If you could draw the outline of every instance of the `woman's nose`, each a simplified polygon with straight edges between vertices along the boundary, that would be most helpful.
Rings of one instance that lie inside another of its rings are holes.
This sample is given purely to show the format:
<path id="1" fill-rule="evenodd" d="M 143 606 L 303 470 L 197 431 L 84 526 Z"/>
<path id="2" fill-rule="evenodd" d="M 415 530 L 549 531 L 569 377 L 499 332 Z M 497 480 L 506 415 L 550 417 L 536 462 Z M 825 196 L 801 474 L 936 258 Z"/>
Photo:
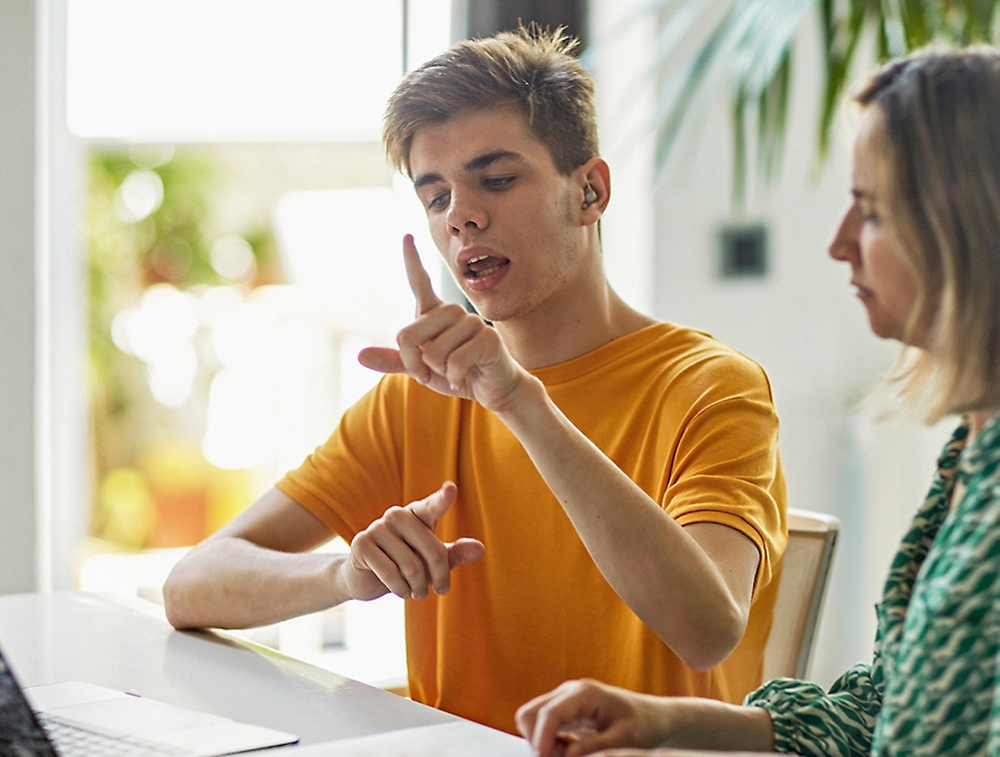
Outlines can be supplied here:
<path id="1" fill-rule="evenodd" d="M 839 261 L 849 261 L 855 258 L 859 251 L 859 244 L 862 221 L 861 215 L 856 203 L 852 203 L 844 215 L 836 231 L 834 238 L 830 244 L 828 250 L 830 257 Z"/>

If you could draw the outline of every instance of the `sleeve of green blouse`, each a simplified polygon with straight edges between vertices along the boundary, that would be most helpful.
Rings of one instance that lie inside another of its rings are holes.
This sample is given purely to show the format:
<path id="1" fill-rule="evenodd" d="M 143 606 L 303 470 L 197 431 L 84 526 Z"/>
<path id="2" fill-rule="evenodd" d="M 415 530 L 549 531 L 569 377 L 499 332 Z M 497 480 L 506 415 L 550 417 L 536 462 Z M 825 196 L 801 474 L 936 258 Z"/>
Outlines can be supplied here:
<path id="1" fill-rule="evenodd" d="M 988 755 L 1000 755 L 1000 654 L 997 654 L 994 665 L 995 671 L 994 675 L 993 694 L 993 698 L 990 719 L 990 725 L 988 741 Z M 999 587 L 995 584 L 994 589 L 994 607 L 996 607 L 997 597 Z"/>
<path id="2" fill-rule="evenodd" d="M 876 686 L 872 678 L 872 666 L 858 663 L 832 684 L 828 692 L 818 685 L 805 681 L 783 678 L 768 682 L 748 696 L 745 703 L 768 710 L 774 726 L 776 751 L 797 754 L 807 757 L 867 757 L 870 753 L 876 719 L 881 707 L 881 688 Z"/>

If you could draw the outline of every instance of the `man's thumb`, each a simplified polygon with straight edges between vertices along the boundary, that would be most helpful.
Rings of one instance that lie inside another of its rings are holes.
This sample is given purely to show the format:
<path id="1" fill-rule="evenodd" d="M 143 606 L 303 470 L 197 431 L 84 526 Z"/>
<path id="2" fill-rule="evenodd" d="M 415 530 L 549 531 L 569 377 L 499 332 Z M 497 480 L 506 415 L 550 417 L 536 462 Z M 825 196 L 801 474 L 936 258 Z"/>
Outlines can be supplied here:
<path id="1" fill-rule="evenodd" d="M 399 355 L 398 350 L 381 347 L 368 347 L 361 350 L 358 355 L 358 362 L 365 367 L 381 373 L 405 373 L 406 369 Z"/>
<path id="2" fill-rule="evenodd" d="M 447 549 L 449 557 L 449 567 L 454 569 L 457 565 L 472 563 L 477 561 L 483 558 L 485 554 L 485 547 L 482 542 L 472 538 L 461 538 L 447 545 Z"/>

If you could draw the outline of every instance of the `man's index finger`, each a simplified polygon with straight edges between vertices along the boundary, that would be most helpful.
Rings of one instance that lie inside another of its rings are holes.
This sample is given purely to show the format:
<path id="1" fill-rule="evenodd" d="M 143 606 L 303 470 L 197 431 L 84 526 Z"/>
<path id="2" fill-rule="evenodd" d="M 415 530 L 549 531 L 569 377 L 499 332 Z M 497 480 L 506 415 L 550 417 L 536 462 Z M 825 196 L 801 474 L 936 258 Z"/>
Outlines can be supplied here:
<path id="1" fill-rule="evenodd" d="M 422 315 L 438 305 L 442 302 L 434 291 L 430 278 L 422 264 L 412 236 L 407 234 L 403 239 L 404 261 L 409 285 L 416 299 L 417 305 L 417 315 Z"/>

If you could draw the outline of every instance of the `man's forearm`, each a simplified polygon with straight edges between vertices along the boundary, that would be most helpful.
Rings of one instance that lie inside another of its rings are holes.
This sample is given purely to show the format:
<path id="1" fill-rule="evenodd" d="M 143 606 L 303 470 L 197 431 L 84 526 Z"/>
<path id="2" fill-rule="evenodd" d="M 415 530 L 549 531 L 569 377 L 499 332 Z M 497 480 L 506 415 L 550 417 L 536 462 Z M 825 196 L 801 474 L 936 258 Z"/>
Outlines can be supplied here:
<path id="1" fill-rule="evenodd" d="M 726 657 L 742 636 L 746 618 L 715 565 L 695 540 L 575 427 L 550 400 L 540 382 L 531 378 L 519 398 L 497 414 L 517 437 L 566 512 L 601 572 L 619 595 L 647 625 L 659 635 L 686 664 L 697 669 L 712 667 Z"/>
<path id="2" fill-rule="evenodd" d="M 347 556 L 321 553 L 284 553 L 260 547 L 240 538 L 222 537 L 209 540 L 195 547 L 172 571 L 163 588 L 167 618 L 175 628 L 198 628 L 202 627 L 243 628 L 265 625 L 337 605 L 349 598 L 336 570 Z"/>

